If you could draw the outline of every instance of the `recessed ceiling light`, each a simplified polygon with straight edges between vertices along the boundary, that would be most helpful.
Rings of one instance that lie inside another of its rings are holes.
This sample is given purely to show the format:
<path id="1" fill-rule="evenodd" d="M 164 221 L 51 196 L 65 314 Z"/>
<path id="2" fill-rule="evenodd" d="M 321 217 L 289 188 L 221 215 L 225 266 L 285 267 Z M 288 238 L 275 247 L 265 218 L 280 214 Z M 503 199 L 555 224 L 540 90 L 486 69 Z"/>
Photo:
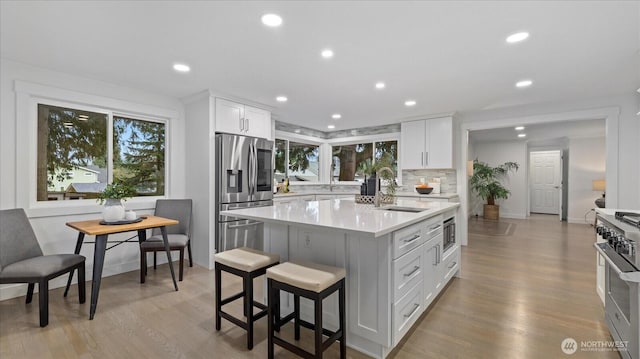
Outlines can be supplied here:
<path id="1" fill-rule="evenodd" d="M 530 80 L 523 80 L 516 83 L 516 87 L 521 88 L 527 87 L 531 86 L 533 82 Z"/>
<path id="2" fill-rule="evenodd" d="M 334 56 L 334 52 L 330 49 L 326 49 L 322 51 L 321 54 L 323 58 L 332 58 Z"/>
<path id="3" fill-rule="evenodd" d="M 294 130 L 295 133 L 299 133 L 302 131 L 299 129 Z"/>
<path id="4" fill-rule="evenodd" d="M 285 96 L 278 96 L 277 98 L 276 96 L 276 101 L 281 102 L 285 102 L 289 99 Z"/>
<path id="5" fill-rule="evenodd" d="M 405 102 L 405 106 L 412 107 L 410 106 L 414 106 L 416 105 L 416 101 L 414 100 L 408 100 L 406 101 Z"/>
<path id="6" fill-rule="evenodd" d="M 386 85 L 385 84 L 384 82 L 378 82 L 375 84 L 375 88 L 378 89 L 384 89 Z"/>
<path id="7" fill-rule="evenodd" d="M 335 125 L 328 125 L 327 128 L 330 129 L 334 129 L 335 127 Z"/>
<path id="8" fill-rule="evenodd" d="M 518 126 L 514 128 L 516 129 L 514 130 L 519 131 L 523 130 L 526 128 L 523 126 Z"/>
<path id="9" fill-rule="evenodd" d="M 190 71 L 190 67 L 188 65 L 184 64 L 177 63 L 173 65 L 174 70 L 185 73 Z"/>
<path id="10" fill-rule="evenodd" d="M 264 25 L 271 27 L 276 27 L 281 25 L 282 23 L 282 19 L 279 15 L 275 14 L 266 14 L 262 16 L 261 20 Z"/>
<path id="11" fill-rule="evenodd" d="M 520 42 L 528 38 L 529 37 L 529 33 L 527 32 L 517 32 L 519 33 L 515 33 L 507 37 L 506 40 L 509 43 L 515 43 Z"/>
<path id="12" fill-rule="evenodd" d="M 334 113 L 331 117 L 334 119 L 340 119 L 342 117 L 341 114 L 337 113 L 335 115 Z"/>
<path id="13" fill-rule="evenodd" d="M 526 137 L 526 134 L 525 133 L 522 133 L 518 134 L 519 139 L 520 138 L 522 138 Z"/>

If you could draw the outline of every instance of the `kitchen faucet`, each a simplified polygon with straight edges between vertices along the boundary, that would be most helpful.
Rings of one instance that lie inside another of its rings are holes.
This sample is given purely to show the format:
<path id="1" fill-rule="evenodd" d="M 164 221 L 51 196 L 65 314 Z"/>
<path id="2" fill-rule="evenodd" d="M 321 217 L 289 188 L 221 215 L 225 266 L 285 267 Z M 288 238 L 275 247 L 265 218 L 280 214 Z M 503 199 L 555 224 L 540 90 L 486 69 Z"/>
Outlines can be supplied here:
<path id="1" fill-rule="evenodd" d="M 374 201 L 374 206 L 376 207 L 380 207 L 381 198 L 380 181 L 380 174 L 385 171 L 388 171 L 391 175 L 393 179 L 395 175 L 392 169 L 388 167 L 383 167 L 376 171 L 376 186 L 375 184 L 376 189 Z"/>

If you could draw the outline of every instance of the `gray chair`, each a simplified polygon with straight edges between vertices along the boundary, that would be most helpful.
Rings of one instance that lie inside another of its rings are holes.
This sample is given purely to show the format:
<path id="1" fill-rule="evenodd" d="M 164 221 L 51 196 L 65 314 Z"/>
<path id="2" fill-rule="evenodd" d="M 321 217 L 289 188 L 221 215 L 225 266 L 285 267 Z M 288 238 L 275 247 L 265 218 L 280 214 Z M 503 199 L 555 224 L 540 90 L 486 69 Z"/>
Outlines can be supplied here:
<path id="1" fill-rule="evenodd" d="M 178 220 L 180 224 L 166 227 L 169 244 L 171 251 L 179 251 L 179 281 L 183 281 L 184 261 L 184 250 L 186 247 L 188 251 L 190 267 L 193 267 L 192 255 L 190 243 L 190 233 L 192 206 L 192 199 L 166 199 L 164 200 L 157 200 L 154 214 L 161 217 Z M 147 270 L 147 253 L 154 252 L 153 265 L 156 270 L 157 254 L 158 251 L 164 252 L 165 248 L 160 229 L 154 227 L 151 237 L 140 243 L 141 260 L 140 277 L 140 282 L 144 283 Z"/>
<path id="2" fill-rule="evenodd" d="M 20 209 L 0 210 L 0 284 L 17 283 L 28 283 L 28 290 L 26 300 L 27 304 L 31 303 L 35 284 L 37 283 L 39 288 L 40 327 L 48 326 L 48 284 L 49 280 L 76 269 L 78 270 L 79 303 L 84 303 L 86 298 L 85 285 L 85 257 L 81 255 L 69 254 L 44 255 L 24 210 Z"/>

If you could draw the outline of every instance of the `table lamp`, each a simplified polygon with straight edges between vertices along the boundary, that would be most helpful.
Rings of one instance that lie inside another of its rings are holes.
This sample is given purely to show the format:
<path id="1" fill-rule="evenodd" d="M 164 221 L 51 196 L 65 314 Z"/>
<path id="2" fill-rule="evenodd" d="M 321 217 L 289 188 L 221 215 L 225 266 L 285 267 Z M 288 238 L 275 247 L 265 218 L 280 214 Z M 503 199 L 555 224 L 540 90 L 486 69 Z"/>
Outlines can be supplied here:
<path id="1" fill-rule="evenodd" d="M 595 199 L 595 203 L 598 208 L 604 208 L 605 206 L 605 199 L 606 181 L 603 179 L 599 180 L 593 180 L 592 183 L 592 190 L 594 191 L 603 192 L 602 197 Z"/>

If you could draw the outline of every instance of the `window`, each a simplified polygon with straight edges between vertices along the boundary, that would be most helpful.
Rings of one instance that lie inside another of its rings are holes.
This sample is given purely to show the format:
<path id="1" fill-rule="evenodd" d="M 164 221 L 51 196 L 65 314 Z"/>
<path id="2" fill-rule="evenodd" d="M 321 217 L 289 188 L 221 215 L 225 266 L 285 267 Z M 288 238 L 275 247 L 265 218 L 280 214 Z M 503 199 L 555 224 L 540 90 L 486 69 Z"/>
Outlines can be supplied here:
<path id="1" fill-rule="evenodd" d="M 105 188 L 109 178 L 131 184 L 140 195 L 164 195 L 165 161 L 165 123 L 126 118 L 105 113 L 39 103 L 37 107 L 37 201 L 95 198 Z M 107 140 L 109 132 L 113 133 L 113 142 Z"/>
<path id="2" fill-rule="evenodd" d="M 292 141 L 281 139 L 276 139 L 275 144 L 275 175 L 276 181 L 280 182 L 287 176 L 291 182 L 298 181 L 319 182 L 319 146 L 315 144 L 304 143 L 297 141 Z"/>
<path id="3" fill-rule="evenodd" d="M 363 182 L 365 175 L 369 176 L 374 165 L 389 167 L 397 174 L 398 140 L 392 141 L 382 141 L 367 143 L 336 145 L 332 146 L 333 169 L 332 174 L 335 181 L 354 181 Z"/>

